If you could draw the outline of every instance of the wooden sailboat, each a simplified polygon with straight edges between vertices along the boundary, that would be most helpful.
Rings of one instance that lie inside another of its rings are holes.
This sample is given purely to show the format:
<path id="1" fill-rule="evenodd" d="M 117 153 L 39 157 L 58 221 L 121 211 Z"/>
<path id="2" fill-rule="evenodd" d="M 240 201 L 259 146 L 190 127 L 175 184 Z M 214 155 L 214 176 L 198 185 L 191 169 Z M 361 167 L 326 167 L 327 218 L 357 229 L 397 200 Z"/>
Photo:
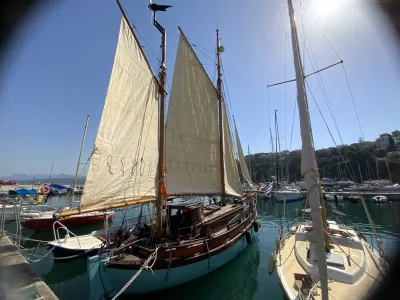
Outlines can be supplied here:
<path id="1" fill-rule="evenodd" d="M 300 119 L 302 143 L 302 172 L 305 178 L 308 194 L 312 222 L 303 222 L 298 226 L 291 228 L 289 236 L 285 238 L 281 235 L 276 252 L 271 255 L 271 268 L 275 257 L 277 274 L 287 299 L 346 299 L 350 297 L 360 299 L 366 296 L 372 287 L 379 281 L 386 263 L 384 256 L 383 249 L 379 240 L 377 245 L 380 245 L 379 253 L 368 244 L 364 237 L 351 228 L 346 226 L 337 224 L 333 221 L 326 221 L 325 210 L 323 204 L 319 174 L 317 167 L 307 100 L 304 82 L 304 76 L 292 3 L 292 1 L 288 0 L 289 13 L 292 35 L 292 44 L 296 77 L 297 91 L 297 99 Z"/>
<path id="2" fill-rule="evenodd" d="M 156 11 L 165 11 L 169 6 L 150 4 L 149 8 L 154 12 L 154 24 L 162 35 L 162 60 L 159 80 L 155 77 L 122 7 L 117 0 L 123 16 L 121 22 L 116 54 L 103 112 L 95 144 L 95 148 L 79 209 L 61 212 L 59 216 L 69 216 L 79 213 L 132 205 L 141 206 L 149 204 L 149 215 L 139 218 L 134 226 L 122 226 L 116 235 L 109 236 L 105 227 L 105 242 L 99 254 L 88 259 L 88 269 L 91 285 L 91 298 L 98 298 L 111 293 L 146 293 L 178 285 L 209 273 L 229 262 L 251 242 L 253 233 L 261 226 L 256 221 L 256 198 L 247 194 L 243 196 L 222 89 L 220 53 L 224 50 L 219 44 L 219 33 L 217 29 L 218 84 L 216 89 L 181 29 L 166 122 L 164 117 L 166 70 L 166 31 L 155 18 Z M 167 199 L 179 197 L 184 201 L 167 203 Z M 214 197 L 212 203 L 202 201 L 205 196 Z"/>

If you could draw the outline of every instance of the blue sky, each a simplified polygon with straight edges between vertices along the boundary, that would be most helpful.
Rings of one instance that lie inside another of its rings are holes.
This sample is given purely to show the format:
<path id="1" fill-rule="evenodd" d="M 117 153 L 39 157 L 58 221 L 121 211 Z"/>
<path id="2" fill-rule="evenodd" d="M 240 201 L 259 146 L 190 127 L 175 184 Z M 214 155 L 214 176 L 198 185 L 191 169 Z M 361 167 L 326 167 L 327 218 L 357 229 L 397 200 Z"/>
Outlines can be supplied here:
<path id="1" fill-rule="evenodd" d="M 18 33 L 9 46 L 7 55 L 2 63 L 0 94 L 0 176 L 16 173 L 48 173 L 53 162 L 55 173 L 73 173 L 76 165 L 86 114 L 91 116 L 83 158 L 87 158 L 92 149 L 103 106 L 114 56 L 121 15 L 115 2 L 111 0 L 86 1 L 64 0 L 40 7 L 19 27 Z M 223 60 L 226 83 L 243 147 L 250 145 L 251 152 L 266 152 L 270 150 L 269 121 L 273 127 L 273 110 L 278 109 L 281 149 L 299 149 L 301 143 L 297 110 L 291 137 L 293 113 L 296 96 L 294 83 L 268 88 L 267 84 L 294 78 L 286 2 L 282 0 L 227 1 L 193 1 L 166 0 L 161 3 L 175 6 L 166 13 L 160 13 L 158 18 L 167 30 L 168 81 L 170 86 L 179 33 L 177 26 L 181 26 L 191 42 L 212 51 L 215 47 L 215 28 L 219 27 L 224 47 Z M 334 2 L 322 0 L 301 0 L 307 11 L 295 0 L 296 18 L 301 36 L 302 50 L 306 49 L 304 62 L 306 74 L 314 71 L 309 59 L 314 54 L 318 67 L 322 68 L 340 61 L 313 22 L 317 24 L 344 61 L 365 139 L 373 140 L 381 133 L 398 129 L 398 98 L 400 94 L 398 45 L 383 17 L 362 0 L 338 0 Z M 320 73 L 344 143 L 354 143 L 361 136 L 342 67 L 340 65 Z M 160 54 L 160 35 L 152 25 L 146 0 L 121 0 L 130 18 L 140 32 L 139 36 L 154 70 L 158 71 L 156 56 Z M 311 97 L 309 98 L 315 144 L 318 149 L 334 145 Z M 315 77 L 307 81 L 338 143 L 341 143 Z M 213 80 L 215 67 L 208 57 L 213 58 L 213 52 L 204 50 L 198 54 Z"/>

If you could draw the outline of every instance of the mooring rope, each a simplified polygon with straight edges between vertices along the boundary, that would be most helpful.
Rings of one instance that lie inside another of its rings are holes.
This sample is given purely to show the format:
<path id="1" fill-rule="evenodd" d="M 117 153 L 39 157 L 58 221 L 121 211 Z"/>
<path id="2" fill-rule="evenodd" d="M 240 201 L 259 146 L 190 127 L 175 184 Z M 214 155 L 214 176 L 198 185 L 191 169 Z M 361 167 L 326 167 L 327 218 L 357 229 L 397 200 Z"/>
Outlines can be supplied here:
<path id="1" fill-rule="evenodd" d="M 159 247 L 156 247 L 155 251 L 151 254 L 143 264 L 141 267 L 134 275 L 125 285 L 112 299 L 113 300 L 117 299 L 137 278 L 145 268 L 147 271 L 149 268 L 152 272 L 154 276 L 154 272 L 152 271 L 152 267 L 153 267 L 155 263 L 157 258 L 157 254 Z M 152 265 L 148 266 L 150 262 L 153 259 Z"/>

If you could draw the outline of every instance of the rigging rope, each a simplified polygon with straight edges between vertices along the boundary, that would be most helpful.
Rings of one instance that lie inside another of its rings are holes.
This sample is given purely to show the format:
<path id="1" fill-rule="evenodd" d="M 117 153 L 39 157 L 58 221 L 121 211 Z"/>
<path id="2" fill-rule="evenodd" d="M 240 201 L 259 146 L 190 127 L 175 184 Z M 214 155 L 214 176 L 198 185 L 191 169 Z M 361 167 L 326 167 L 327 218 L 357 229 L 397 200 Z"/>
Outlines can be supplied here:
<path id="1" fill-rule="evenodd" d="M 150 269 L 154 276 L 154 272 L 152 271 L 152 267 L 153 267 L 155 263 L 157 258 L 157 254 L 159 247 L 156 247 L 155 251 L 148 257 L 141 267 L 134 275 L 125 285 L 112 299 L 113 300 L 117 299 L 137 278 L 141 273 L 144 269 L 148 270 Z M 149 264 L 152 259 L 153 261 L 152 263 L 149 267 Z"/>
<path id="2" fill-rule="evenodd" d="M 275 39 L 270 67 L 267 82 L 267 91 L 268 111 L 268 119 L 269 127 L 271 127 L 270 107 L 270 99 L 268 86 L 269 84 L 272 71 L 277 42 L 279 33 L 280 25 L 282 21 L 283 11 L 283 9 L 281 9 L 280 12 L 277 30 L 276 32 Z M 275 10 L 277 13 L 277 9 L 278 11 L 280 1 L 278 0 L 276 4 L 276 8 Z"/>
<path id="3" fill-rule="evenodd" d="M 355 180 L 355 175 L 354 170 L 351 164 L 350 165 L 351 171 L 354 173 L 351 173 L 347 163 L 339 149 L 339 148 L 336 142 L 328 125 L 324 116 L 323 115 L 321 110 L 310 88 L 307 80 L 305 80 L 306 85 L 311 95 L 313 100 L 317 107 L 330 135 L 332 140 L 334 143 L 339 154 L 339 155 L 343 161 L 349 173 L 353 180 Z"/>

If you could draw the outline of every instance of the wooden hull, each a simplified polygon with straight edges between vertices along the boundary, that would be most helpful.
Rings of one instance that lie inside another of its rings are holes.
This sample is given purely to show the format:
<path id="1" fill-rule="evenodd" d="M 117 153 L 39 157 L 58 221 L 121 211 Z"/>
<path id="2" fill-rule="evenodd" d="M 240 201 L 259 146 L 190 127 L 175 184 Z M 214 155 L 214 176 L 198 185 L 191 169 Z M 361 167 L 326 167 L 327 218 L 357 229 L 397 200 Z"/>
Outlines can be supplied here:
<path id="1" fill-rule="evenodd" d="M 24 224 L 31 229 L 37 231 L 52 230 L 54 222 L 57 221 L 61 223 L 68 228 L 72 227 L 76 227 L 83 226 L 95 223 L 104 221 L 104 214 L 93 214 L 95 215 L 87 214 L 78 215 L 71 217 L 62 218 L 58 219 L 50 217 L 46 218 L 37 218 L 25 220 Z M 107 219 L 112 218 L 114 214 L 107 214 Z M 61 226 L 56 224 L 56 228 Z"/>
<path id="2" fill-rule="evenodd" d="M 245 249 L 248 243 L 245 237 L 245 233 L 241 232 L 232 240 L 210 250 L 210 254 L 194 256 L 184 259 L 185 263 L 177 264 L 172 264 L 168 269 L 168 258 L 165 265 L 160 258 L 153 267 L 154 276 L 151 270 L 144 270 L 139 276 L 128 288 L 124 293 L 133 294 L 143 294 L 174 287 L 199 278 L 212 272 L 223 266 L 233 260 L 239 253 Z M 88 272 L 91 279 L 91 298 L 99 298 L 105 287 L 106 291 L 119 291 L 132 277 L 137 272 L 131 269 L 110 267 L 108 258 L 101 258 L 97 255 L 88 260 Z M 253 237 L 253 224 L 251 223 L 245 227 L 245 232 L 248 231 Z"/>

